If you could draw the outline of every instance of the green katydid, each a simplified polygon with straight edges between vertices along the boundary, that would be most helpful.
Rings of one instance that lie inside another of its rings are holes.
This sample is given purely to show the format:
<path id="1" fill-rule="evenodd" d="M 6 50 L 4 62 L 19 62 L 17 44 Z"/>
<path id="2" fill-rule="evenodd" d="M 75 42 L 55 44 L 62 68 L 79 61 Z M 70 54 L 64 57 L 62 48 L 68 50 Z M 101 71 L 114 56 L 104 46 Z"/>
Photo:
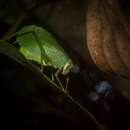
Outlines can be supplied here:
<path id="1" fill-rule="evenodd" d="M 49 32 L 42 28 L 38 26 L 33 25 L 29 25 L 24 27 L 20 30 L 17 32 L 16 41 L 20 46 L 20 51 L 28 60 L 32 60 L 40 64 L 42 65 L 40 66 L 51 66 L 56 69 L 58 69 L 57 73 L 58 72 L 61 72 L 61 74 L 66 75 L 68 74 L 73 66 L 72 60 L 70 58 L 65 52 L 63 48 L 60 46 L 56 40 Z M 62 87 L 58 77 L 56 76 L 58 81 Z"/>

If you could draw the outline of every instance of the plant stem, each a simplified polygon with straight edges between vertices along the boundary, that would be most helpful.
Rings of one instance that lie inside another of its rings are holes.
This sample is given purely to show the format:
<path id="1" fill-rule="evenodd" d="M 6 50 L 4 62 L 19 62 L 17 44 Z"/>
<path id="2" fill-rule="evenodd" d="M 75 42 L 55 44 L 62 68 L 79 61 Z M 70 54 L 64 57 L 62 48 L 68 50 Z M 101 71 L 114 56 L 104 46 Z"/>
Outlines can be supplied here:
<path id="1" fill-rule="evenodd" d="M 21 13 L 18 17 L 15 23 L 14 24 L 5 35 L 3 38 L 4 39 L 6 39 L 14 34 L 19 27 L 22 23 L 26 16 L 26 14 L 25 13 Z"/>
<path id="2" fill-rule="evenodd" d="M 86 115 L 87 116 L 89 116 L 93 122 L 97 125 L 98 129 L 101 130 L 101 126 L 94 116 L 85 108 L 71 96 L 67 93 L 65 93 L 66 95 L 73 103 L 74 104 L 80 108 Z"/>
<path id="3" fill-rule="evenodd" d="M 72 104 L 76 106 L 85 113 L 86 116 L 89 116 L 92 121 L 96 124 L 98 129 L 101 130 L 102 128 L 102 126 L 91 113 L 78 102 L 71 96 L 63 89 L 54 82 L 47 76 L 38 69 L 32 64 L 28 63 L 31 65 L 28 65 L 29 69 L 34 70 L 35 70 L 35 73 L 37 71 L 38 76 L 40 74 L 41 79 L 43 76 L 45 80 L 46 79 L 47 82 L 53 87 L 54 87 L 66 97 L 72 102 Z M 33 69 L 31 69 L 32 66 Z"/>
<path id="4" fill-rule="evenodd" d="M 6 41 L 11 39 L 12 37 L 16 36 L 16 33 L 13 33 L 7 36 L 4 36 L 2 39 L 2 41 Z"/>

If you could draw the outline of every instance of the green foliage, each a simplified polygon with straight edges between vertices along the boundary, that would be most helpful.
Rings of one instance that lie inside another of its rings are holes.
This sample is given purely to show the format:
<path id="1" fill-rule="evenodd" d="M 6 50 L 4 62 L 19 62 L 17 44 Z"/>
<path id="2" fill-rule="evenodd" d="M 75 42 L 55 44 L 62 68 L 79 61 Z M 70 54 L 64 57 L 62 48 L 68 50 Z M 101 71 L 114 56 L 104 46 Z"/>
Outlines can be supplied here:
<path id="1" fill-rule="evenodd" d="M 21 53 L 19 53 L 19 51 L 13 46 L 9 43 L 4 41 L 0 41 L 0 53 L 1 53 L 7 56 L 21 64 L 25 66 L 27 65 L 27 61 Z"/>

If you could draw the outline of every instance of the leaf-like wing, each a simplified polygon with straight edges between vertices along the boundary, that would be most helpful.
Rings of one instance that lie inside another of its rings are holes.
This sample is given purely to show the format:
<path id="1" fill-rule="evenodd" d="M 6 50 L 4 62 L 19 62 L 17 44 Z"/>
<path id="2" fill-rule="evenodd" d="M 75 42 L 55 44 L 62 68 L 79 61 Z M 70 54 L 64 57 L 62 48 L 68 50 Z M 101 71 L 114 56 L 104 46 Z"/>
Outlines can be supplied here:
<path id="1" fill-rule="evenodd" d="M 43 54 L 44 55 L 43 57 L 45 61 L 48 61 L 47 64 L 50 65 L 50 63 L 53 67 L 61 69 L 62 68 L 70 61 L 70 59 L 67 54 L 66 54 L 64 50 L 58 43 L 55 39 L 49 32 L 42 28 L 34 25 L 28 25 L 30 26 L 23 27 L 18 33 L 17 42 L 20 43 L 22 52 L 26 57 L 27 58 L 36 61 L 40 63 L 41 57 L 41 51 L 43 51 L 42 55 Z"/>

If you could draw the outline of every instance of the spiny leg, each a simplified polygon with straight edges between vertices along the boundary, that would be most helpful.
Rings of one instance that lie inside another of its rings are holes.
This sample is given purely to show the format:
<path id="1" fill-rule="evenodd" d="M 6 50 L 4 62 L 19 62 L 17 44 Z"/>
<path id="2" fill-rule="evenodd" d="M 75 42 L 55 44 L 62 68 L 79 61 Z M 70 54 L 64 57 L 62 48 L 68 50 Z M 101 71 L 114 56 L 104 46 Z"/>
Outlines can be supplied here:
<path id="1" fill-rule="evenodd" d="M 35 31 L 32 31 L 33 36 L 34 34 L 35 39 L 37 42 L 41 52 L 41 64 L 40 69 L 43 73 L 43 62 L 45 62 L 45 65 L 48 60 L 48 58 L 43 47 L 36 34 Z"/>
<path id="2" fill-rule="evenodd" d="M 57 70 L 55 74 L 55 77 L 63 91 L 64 91 L 64 88 L 59 78 L 59 73 L 60 75 L 61 70 Z"/>
<path id="3" fill-rule="evenodd" d="M 51 75 L 51 80 L 54 81 L 54 76 L 53 71 Z"/>
<path id="4" fill-rule="evenodd" d="M 66 83 L 65 92 L 69 92 L 68 91 L 69 79 L 70 78 L 66 76 Z"/>
<path id="5" fill-rule="evenodd" d="M 43 71 L 43 57 L 41 52 L 41 60 L 40 69 L 42 73 Z"/>
<path id="6" fill-rule="evenodd" d="M 51 72 L 51 80 L 54 81 L 54 73 L 53 68 L 50 68 Z"/>

